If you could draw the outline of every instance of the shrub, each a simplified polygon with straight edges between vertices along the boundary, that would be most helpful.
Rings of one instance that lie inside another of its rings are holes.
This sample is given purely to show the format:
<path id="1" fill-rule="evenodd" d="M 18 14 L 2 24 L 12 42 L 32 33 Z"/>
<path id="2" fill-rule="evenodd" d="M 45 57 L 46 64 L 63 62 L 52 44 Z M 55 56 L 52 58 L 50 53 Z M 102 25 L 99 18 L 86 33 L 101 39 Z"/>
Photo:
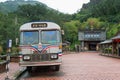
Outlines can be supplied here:
<path id="1" fill-rule="evenodd" d="M 17 47 L 12 47 L 12 51 L 11 56 L 17 56 L 19 52 L 19 48 Z"/>
<path id="2" fill-rule="evenodd" d="M 112 48 L 105 48 L 105 53 L 111 53 L 112 52 Z"/>

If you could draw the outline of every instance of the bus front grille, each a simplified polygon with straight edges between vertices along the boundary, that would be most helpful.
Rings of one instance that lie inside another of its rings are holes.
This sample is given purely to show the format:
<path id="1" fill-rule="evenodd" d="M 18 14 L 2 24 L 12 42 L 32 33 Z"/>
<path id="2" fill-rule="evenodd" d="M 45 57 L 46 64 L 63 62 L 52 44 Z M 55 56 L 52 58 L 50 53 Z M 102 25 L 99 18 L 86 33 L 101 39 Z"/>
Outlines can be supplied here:
<path id="1" fill-rule="evenodd" d="M 31 57 L 31 61 L 49 61 L 50 59 L 50 54 L 33 54 Z"/>
<path id="2" fill-rule="evenodd" d="M 30 56 L 30 60 L 28 61 L 47 61 L 51 60 L 50 55 L 52 54 L 26 54 L 26 56 Z"/>

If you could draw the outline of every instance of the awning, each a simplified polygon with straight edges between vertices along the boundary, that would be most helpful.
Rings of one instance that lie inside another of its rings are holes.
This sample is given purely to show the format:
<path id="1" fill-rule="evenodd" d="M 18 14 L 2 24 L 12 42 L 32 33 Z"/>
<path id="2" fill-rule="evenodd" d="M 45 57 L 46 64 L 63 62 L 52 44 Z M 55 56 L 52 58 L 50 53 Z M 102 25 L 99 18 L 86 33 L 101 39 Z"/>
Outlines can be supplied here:
<path id="1" fill-rule="evenodd" d="M 118 35 L 112 38 L 113 39 L 120 39 L 120 35 Z"/>
<path id="2" fill-rule="evenodd" d="M 113 42 L 120 42 L 120 35 L 118 35 L 112 38 Z"/>
<path id="3" fill-rule="evenodd" d="M 105 44 L 112 43 L 112 40 L 106 40 L 100 43 L 101 44 Z"/>

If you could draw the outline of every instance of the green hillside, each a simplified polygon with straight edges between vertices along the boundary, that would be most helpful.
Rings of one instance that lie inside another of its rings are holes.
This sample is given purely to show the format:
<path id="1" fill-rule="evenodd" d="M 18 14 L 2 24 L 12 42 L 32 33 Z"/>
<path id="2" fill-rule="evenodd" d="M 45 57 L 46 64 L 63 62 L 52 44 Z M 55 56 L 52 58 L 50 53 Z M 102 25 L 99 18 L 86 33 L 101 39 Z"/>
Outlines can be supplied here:
<path id="1" fill-rule="evenodd" d="M 1 7 L 0 12 L 0 46 L 2 46 L 4 52 L 5 51 L 6 51 L 7 46 L 5 45 L 7 45 L 7 41 L 8 39 L 12 39 L 13 41 L 13 46 L 18 46 L 15 43 L 16 38 L 19 38 L 19 27 L 23 24 L 27 22 L 34 21 L 50 21 L 54 22 L 58 24 L 63 28 L 63 26 L 64 22 L 72 20 L 71 19 L 71 15 L 67 14 L 64 14 L 45 5 L 45 4 L 35 1 L 30 0 L 26 1 L 22 0 L 11 0 L 4 2 L 0 3 L 0 9 Z"/>
<path id="2" fill-rule="evenodd" d="M 97 27 L 106 29 L 107 33 L 107 37 L 108 39 L 112 37 L 118 32 L 120 28 L 120 23 L 119 25 L 120 19 L 120 7 L 119 3 L 120 5 L 120 0 L 89 0 L 91 1 L 87 4 L 84 4 L 81 10 L 75 14 L 74 15 L 73 19 L 76 20 L 78 20 L 86 25 L 86 26 L 83 27 L 85 28 L 87 26 L 91 27 L 92 25 L 95 29 Z M 98 23 L 95 22 L 97 21 Z"/>
<path id="3" fill-rule="evenodd" d="M 71 49 L 73 49 L 75 44 L 77 44 L 79 43 L 78 38 L 78 30 L 94 28 L 95 29 L 102 29 L 106 30 L 107 34 L 107 39 L 109 39 L 113 37 L 119 30 L 120 32 L 120 4 L 120 0 L 90 0 L 90 2 L 86 4 L 83 5 L 82 9 L 81 9 L 74 14 L 70 15 L 71 14 L 65 14 L 51 8 L 44 4 L 34 0 L 8 0 L 8 1 L 0 3 L 0 41 L 0 45 L 4 50 L 5 52 L 6 48 L 7 40 L 10 39 L 14 40 L 13 41 L 13 46 L 17 46 L 15 44 L 15 39 L 18 38 L 19 38 L 19 27 L 24 23 L 31 21 L 52 21 L 60 25 L 63 30 L 64 30 L 65 34 L 63 37 L 63 42 L 65 41 L 69 41 L 71 44 Z"/>
<path id="4" fill-rule="evenodd" d="M 28 1 L 24 0 L 8 0 L 5 2 L 1 2 L 0 5 L 0 12 L 6 13 L 15 11 L 16 9 L 17 11 L 18 6 L 23 5 L 29 4 L 33 5 L 37 4 L 46 5 L 44 4 L 34 0 L 26 0 Z"/>

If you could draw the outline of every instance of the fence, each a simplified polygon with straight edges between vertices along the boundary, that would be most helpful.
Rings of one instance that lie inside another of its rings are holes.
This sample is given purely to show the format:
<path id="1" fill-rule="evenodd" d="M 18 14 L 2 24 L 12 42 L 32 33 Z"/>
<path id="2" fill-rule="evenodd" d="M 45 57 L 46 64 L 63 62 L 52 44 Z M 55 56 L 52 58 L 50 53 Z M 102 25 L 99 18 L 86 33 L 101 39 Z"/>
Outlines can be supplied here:
<path id="1" fill-rule="evenodd" d="M 0 55 L 0 73 L 7 71 L 6 70 L 7 59 L 7 55 Z"/>

